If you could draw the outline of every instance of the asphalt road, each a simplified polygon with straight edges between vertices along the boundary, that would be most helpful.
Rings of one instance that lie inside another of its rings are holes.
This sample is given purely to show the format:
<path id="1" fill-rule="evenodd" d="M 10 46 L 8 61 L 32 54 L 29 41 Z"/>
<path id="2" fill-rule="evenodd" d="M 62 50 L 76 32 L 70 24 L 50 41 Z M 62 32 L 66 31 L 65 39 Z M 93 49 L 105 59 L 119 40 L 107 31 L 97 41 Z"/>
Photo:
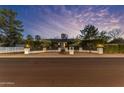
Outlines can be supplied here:
<path id="1" fill-rule="evenodd" d="M 43 87 L 41 86 L 48 87 L 46 86 L 53 87 L 72 87 L 70 86 L 77 87 L 102 87 L 106 87 L 111 86 L 109 87 L 118 86 L 123 86 L 124 88 L 124 58 L 0 58 L 0 86 L 6 86 L 31 87 L 29 86 L 35 87 L 39 87 L 37 86 Z"/>

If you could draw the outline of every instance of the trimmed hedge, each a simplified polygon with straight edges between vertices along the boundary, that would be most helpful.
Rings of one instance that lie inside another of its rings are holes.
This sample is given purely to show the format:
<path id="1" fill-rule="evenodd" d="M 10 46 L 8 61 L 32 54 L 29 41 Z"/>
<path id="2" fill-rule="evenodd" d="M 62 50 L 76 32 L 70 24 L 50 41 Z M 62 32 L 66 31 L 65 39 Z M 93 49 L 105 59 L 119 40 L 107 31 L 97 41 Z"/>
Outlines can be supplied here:
<path id="1" fill-rule="evenodd" d="M 124 53 L 124 44 L 120 44 L 119 47 L 119 51 L 120 53 Z"/>
<path id="2" fill-rule="evenodd" d="M 104 53 L 124 53 L 124 44 L 105 44 L 104 47 Z"/>

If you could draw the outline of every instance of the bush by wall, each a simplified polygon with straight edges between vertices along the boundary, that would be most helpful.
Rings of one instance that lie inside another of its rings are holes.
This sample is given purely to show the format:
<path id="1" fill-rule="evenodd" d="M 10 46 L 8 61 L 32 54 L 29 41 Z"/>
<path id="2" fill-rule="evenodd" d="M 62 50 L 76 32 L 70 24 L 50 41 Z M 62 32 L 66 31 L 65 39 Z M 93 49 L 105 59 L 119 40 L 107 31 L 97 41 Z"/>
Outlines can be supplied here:
<path id="1" fill-rule="evenodd" d="M 120 53 L 124 53 L 124 44 L 119 44 L 119 51 Z"/>
<path id="2" fill-rule="evenodd" d="M 104 47 L 104 53 L 124 53 L 124 44 L 105 44 Z"/>
<path id="3" fill-rule="evenodd" d="M 82 46 L 84 50 L 96 50 L 97 48 L 97 46 L 96 48 L 97 44 L 102 44 L 106 43 L 106 42 L 100 39 L 96 39 L 92 40 L 82 40 L 81 45 Z"/>

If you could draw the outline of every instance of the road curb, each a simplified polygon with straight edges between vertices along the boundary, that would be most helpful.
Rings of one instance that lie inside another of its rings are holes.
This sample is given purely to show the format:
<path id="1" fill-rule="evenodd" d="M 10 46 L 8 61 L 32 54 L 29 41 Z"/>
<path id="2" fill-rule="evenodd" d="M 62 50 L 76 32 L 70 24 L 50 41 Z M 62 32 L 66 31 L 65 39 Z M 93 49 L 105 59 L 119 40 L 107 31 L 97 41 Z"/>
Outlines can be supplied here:
<path id="1" fill-rule="evenodd" d="M 0 58 L 124 58 L 124 56 L 0 56 Z"/>

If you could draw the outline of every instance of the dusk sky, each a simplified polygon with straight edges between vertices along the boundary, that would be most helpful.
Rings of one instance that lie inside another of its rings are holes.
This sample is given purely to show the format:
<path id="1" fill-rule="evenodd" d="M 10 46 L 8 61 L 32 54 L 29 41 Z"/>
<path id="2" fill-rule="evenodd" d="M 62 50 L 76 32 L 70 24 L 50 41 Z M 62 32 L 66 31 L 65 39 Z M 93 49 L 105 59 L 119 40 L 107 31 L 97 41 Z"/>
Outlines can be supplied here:
<path id="1" fill-rule="evenodd" d="M 20 5 L 22 6 L 0 6 L 0 8 L 5 8 L 15 10 L 18 14 L 18 19 L 19 19 L 23 22 L 24 26 L 24 36 L 28 35 L 26 34 L 36 35 L 40 35 L 42 39 L 43 38 L 59 38 L 62 32 L 68 34 L 69 38 L 71 38 L 75 37 L 80 34 L 80 31 L 85 25 L 90 24 L 94 25 L 99 28 L 99 31 L 109 31 L 113 29 L 118 28 L 124 31 L 124 6 L 84 6 L 85 5 L 79 6 L 59 6 L 61 5 L 55 6 L 54 5 L 48 6 L 42 6 L 44 5 L 38 6 L 24 6 Z"/>

